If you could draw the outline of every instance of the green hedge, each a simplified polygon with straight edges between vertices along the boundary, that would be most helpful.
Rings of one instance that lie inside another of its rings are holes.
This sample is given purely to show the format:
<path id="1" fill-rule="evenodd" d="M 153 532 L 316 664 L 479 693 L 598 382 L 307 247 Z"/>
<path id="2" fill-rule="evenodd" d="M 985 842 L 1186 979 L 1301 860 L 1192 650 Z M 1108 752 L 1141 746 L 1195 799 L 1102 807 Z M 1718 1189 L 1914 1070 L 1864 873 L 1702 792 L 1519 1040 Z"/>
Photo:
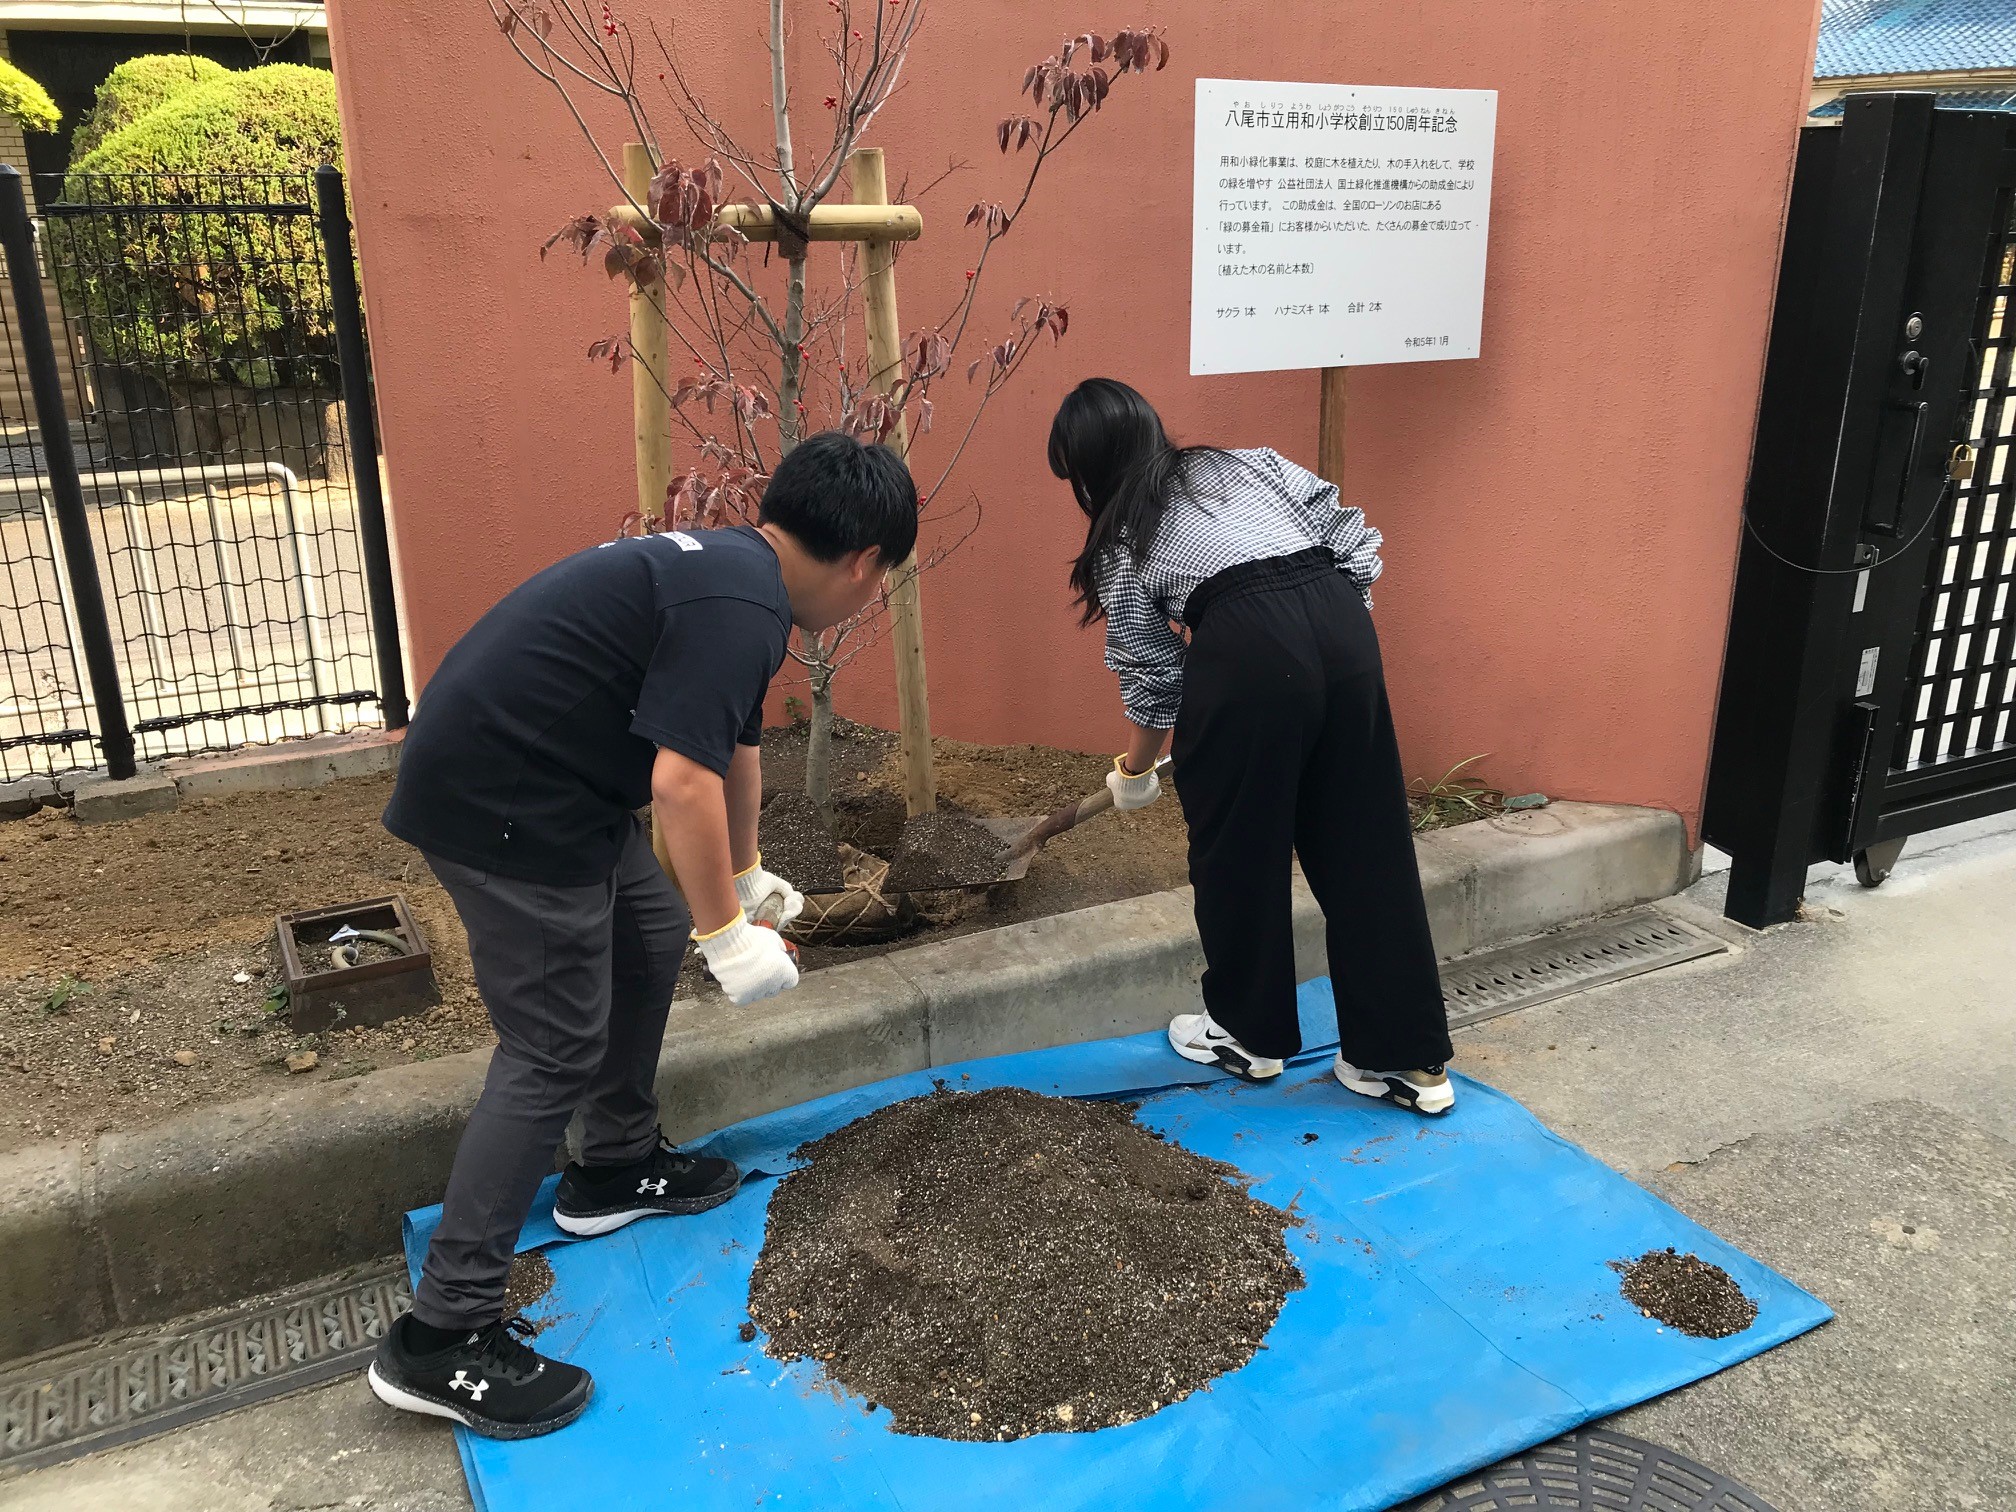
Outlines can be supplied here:
<path id="1" fill-rule="evenodd" d="M 90 153 L 108 137 L 177 96 L 227 76 L 228 69 L 212 59 L 190 54 L 152 54 L 135 57 L 117 65 L 98 87 L 92 107 L 79 124 L 72 140 L 71 156 L 73 161 Z"/>
<path id="2" fill-rule="evenodd" d="M 326 70 L 293 64 L 273 64 L 241 72 L 226 71 L 221 78 L 177 94 L 115 132 L 71 164 L 75 173 L 307 173 L 324 162 L 339 162 L 340 135 L 333 75 Z"/>
<path id="3" fill-rule="evenodd" d="M 61 112 L 43 86 L 10 62 L 0 58 L 0 114 L 12 118 L 25 130 L 54 132 L 61 122 Z"/>
<path id="4" fill-rule="evenodd" d="M 53 219 L 50 251 L 74 308 L 82 308 L 100 362 L 145 367 L 177 380 L 296 386 L 312 383 L 331 346 L 315 218 L 222 212 L 166 215 L 130 213 Z M 311 199 L 313 169 L 342 160 L 334 81 L 326 70 L 278 63 L 233 73 L 178 94 L 119 129 L 72 163 L 64 198 L 74 204 L 298 202 Z"/>

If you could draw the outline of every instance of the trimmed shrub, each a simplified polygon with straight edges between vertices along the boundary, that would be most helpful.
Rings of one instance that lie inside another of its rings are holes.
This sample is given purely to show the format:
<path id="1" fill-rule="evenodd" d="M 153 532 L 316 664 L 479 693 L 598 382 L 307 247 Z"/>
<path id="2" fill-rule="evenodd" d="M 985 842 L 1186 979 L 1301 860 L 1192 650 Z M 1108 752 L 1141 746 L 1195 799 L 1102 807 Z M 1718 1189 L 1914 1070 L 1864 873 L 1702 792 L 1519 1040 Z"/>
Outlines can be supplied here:
<path id="1" fill-rule="evenodd" d="M 93 105 L 78 126 L 72 141 L 71 157 L 74 162 L 92 151 L 106 138 L 179 95 L 224 77 L 229 71 L 213 59 L 190 54 L 151 54 L 135 57 L 116 66 L 97 88 Z"/>
<path id="2" fill-rule="evenodd" d="M 60 124 L 61 112 L 43 86 L 10 62 L 0 58 L 0 113 L 15 120 L 24 130 L 54 132 Z"/>
<path id="3" fill-rule="evenodd" d="M 293 64 L 272 64 L 241 72 L 225 71 L 220 78 L 176 94 L 104 139 L 93 151 L 72 161 L 72 173 L 95 174 L 286 174 L 305 173 L 326 162 L 339 162 L 340 132 L 333 75 L 328 70 Z"/>
<path id="4" fill-rule="evenodd" d="M 331 348 L 314 215 L 228 210 L 167 214 L 140 211 L 52 220 L 51 253 L 73 309 L 82 309 L 99 364 L 146 368 L 173 380 L 265 386 L 313 384 Z M 64 196 L 71 204 L 254 204 L 310 201 L 314 168 L 341 160 L 334 78 L 325 70 L 279 63 L 221 77 L 178 94 L 116 131 L 71 165 Z"/>

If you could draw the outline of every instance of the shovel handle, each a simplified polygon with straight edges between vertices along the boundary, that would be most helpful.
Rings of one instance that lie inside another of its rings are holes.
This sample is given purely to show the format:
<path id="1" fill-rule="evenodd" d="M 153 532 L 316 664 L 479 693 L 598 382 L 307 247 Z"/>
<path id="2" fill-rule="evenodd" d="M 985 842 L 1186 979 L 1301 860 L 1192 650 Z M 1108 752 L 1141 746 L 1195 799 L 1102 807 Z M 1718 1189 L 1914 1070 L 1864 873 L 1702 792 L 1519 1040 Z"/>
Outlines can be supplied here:
<path id="1" fill-rule="evenodd" d="M 1115 799 L 1110 787 L 1103 784 L 1098 790 L 1073 803 L 1065 805 L 1040 822 L 1010 848 L 1010 859 L 1017 859 L 1031 854 L 1049 840 L 1113 807 Z M 1158 773 L 1170 763 L 1171 757 L 1166 754 L 1157 760 L 1152 770 Z"/>
<path id="2" fill-rule="evenodd" d="M 772 893 L 766 899 L 751 922 L 757 926 L 781 932 L 780 927 L 784 905 L 782 893 Z M 787 939 L 783 941 L 787 952 L 795 963 L 798 958 L 798 950 L 794 943 Z"/>

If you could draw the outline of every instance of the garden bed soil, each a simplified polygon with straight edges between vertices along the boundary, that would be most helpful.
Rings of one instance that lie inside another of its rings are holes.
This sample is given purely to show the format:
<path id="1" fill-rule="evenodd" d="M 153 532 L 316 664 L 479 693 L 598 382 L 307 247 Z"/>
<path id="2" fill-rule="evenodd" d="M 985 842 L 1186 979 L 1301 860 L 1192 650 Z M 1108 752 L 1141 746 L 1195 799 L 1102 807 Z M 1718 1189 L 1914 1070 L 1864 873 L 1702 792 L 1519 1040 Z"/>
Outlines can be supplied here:
<path id="1" fill-rule="evenodd" d="M 775 1358 L 815 1360 L 829 1378 L 885 1410 L 895 1432 L 982 1442 L 1114 1426 L 1147 1417 L 1249 1361 L 1302 1277 L 1284 1243 L 1291 1217 L 1246 1195 L 1235 1169 L 1163 1141 L 1133 1121 L 1129 1104 L 1054 1098 L 1013 1087 L 964 1094 L 941 1085 L 939 1091 L 881 1109 L 801 1149 L 809 1164 L 785 1177 L 771 1200 L 763 1249 L 751 1275 L 750 1314 Z"/>
<path id="2" fill-rule="evenodd" d="M 0 1150 L 149 1124 L 186 1107 L 319 1082 L 489 1045 L 493 1037 L 470 974 L 465 938 L 450 903 L 419 855 L 379 826 L 392 781 L 388 774 L 303 790 L 238 794 L 114 824 L 81 825 L 60 809 L 0 823 Z M 267 1005 L 279 973 L 272 941 L 277 914 L 398 893 L 405 894 L 432 950 L 442 1002 L 423 1016 L 299 1037 Z M 1168 800 L 1132 815 L 1102 817 L 1047 844 L 1026 880 L 985 893 L 931 895 L 911 935 L 862 947 L 801 946 L 807 971 L 897 948 L 1180 886 L 1186 879 L 1179 805 Z M 983 816 L 1041 815 L 1097 789 L 1111 758 L 1032 747 L 977 747 L 946 741 L 935 747 L 940 791 L 946 806 Z M 894 735 L 843 724 L 834 754 L 838 839 L 888 857 L 905 819 Z M 779 729 L 765 734 L 766 787 L 785 794 L 803 782 L 803 732 Z M 292 1074 L 286 1060 L 315 1050 L 314 1069 Z M 691 961 L 679 992 L 692 997 L 703 978 Z"/>
<path id="3" fill-rule="evenodd" d="M 763 805 L 759 821 L 762 862 L 765 868 L 806 893 L 839 892 L 845 887 L 842 862 L 837 844 L 820 819 L 816 806 L 801 792 L 789 791 L 776 794 Z"/>

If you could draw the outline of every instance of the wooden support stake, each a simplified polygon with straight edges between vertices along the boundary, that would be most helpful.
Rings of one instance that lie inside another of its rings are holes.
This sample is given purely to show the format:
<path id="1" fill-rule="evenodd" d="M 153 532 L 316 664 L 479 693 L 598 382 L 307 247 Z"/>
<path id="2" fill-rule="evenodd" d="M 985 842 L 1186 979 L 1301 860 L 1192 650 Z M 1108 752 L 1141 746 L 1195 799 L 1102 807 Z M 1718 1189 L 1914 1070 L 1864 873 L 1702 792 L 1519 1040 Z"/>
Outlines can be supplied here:
<path id="1" fill-rule="evenodd" d="M 891 572 L 890 596 L 907 813 L 913 817 L 936 810 L 936 794 L 916 558 L 914 553 Z M 870 383 L 885 395 L 896 387 L 902 375 L 902 348 L 893 271 L 894 244 L 884 240 L 865 240 L 863 291 Z M 880 147 L 855 150 L 849 163 L 855 206 L 882 206 L 888 204 L 884 155 Z M 899 413 L 889 443 L 907 460 L 907 425 Z"/>
<path id="2" fill-rule="evenodd" d="M 1321 370 L 1319 407 L 1318 476 L 1342 489 L 1345 454 L 1345 390 L 1348 367 L 1332 367 Z"/>
<path id="3" fill-rule="evenodd" d="M 662 515 L 671 472 L 668 360 L 668 328 L 661 285 L 645 290 L 633 288 L 629 303 L 633 390 L 633 413 L 639 514 L 649 519 Z M 640 205 L 644 203 L 656 168 L 647 145 L 631 142 L 622 150 L 625 191 Z"/>
<path id="4" fill-rule="evenodd" d="M 660 285 L 648 290 L 632 289 L 629 301 L 634 436 L 638 513 L 648 520 L 662 517 L 671 471 L 668 365 L 668 328 Z M 640 205 L 646 202 L 649 184 L 657 169 L 647 145 L 630 142 L 623 150 L 624 191 Z M 651 834 L 654 853 L 665 873 L 677 884 L 677 878 L 654 812 Z"/>

